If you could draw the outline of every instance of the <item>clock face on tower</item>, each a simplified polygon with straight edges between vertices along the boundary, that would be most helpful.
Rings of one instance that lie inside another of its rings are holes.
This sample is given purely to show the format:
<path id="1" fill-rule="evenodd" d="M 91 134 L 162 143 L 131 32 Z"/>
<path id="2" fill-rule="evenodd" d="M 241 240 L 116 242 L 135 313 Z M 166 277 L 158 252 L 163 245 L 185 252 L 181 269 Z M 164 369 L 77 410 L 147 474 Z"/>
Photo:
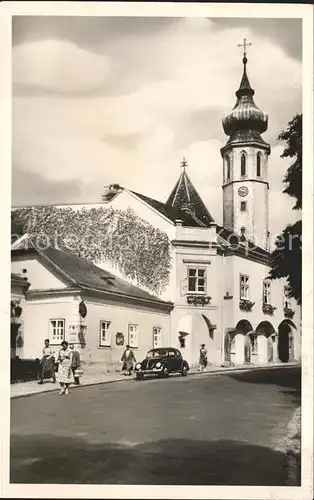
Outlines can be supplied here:
<path id="1" fill-rule="evenodd" d="M 249 191 L 247 187 L 245 186 L 241 186 L 238 190 L 238 192 L 239 196 L 244 197 L 246 197 L 248 195 Z"/>

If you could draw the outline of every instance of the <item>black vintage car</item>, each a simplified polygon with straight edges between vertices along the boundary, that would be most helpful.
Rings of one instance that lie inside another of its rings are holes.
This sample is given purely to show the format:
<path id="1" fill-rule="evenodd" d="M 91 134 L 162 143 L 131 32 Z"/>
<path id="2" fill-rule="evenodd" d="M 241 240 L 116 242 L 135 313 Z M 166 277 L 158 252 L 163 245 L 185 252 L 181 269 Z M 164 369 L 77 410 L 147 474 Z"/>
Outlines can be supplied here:
<path id="1" fill-rule="evenodd" d="M 151 350 L 147 353 L 146 357 L 142 362 L 135 365 L 135 370 L 136 378 L 139 380 L 143 379 L 145 375 L 156 375 L 160 377 L 168 377 L 170 373 L 181 373 L 182 376 L 186 376 L 189 370 L 189 365 L 183 358 L 181 353 L 178 349 L 172 348 L 156 348 Z"/>

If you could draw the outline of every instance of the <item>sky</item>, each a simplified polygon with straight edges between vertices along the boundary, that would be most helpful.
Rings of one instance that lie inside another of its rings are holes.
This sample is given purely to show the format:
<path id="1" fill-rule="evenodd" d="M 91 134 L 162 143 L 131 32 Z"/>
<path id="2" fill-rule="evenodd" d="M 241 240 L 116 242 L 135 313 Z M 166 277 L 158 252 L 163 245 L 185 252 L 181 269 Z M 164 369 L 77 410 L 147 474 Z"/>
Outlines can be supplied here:
<path id="1" fill-rule="evenodd" d="M 13 90 L 12 115 L 12 206 L 62 203 L 99 202 L 105 185 L 115 183 L 162 201 L 166 200 L 181 172 L 180 165 L 183 156 L 187 158 L 189 176 L 217 222 L 222 224 L 222 163 L 220 149 L 228 139 L 222 128 L 222 119 L 236 104 L 235 94 L 242 76 L 242 50 L 236 46 L 246 37 L 252 44 L 248 50 L 248 75 L 255 92 L 254 100 L 257 106 L 269 115 L 269 128 L 263 136 L 273 149 L 269 158 L 270 207 L 270 231 L 276 235 L 287 223 L 295 221 L 299 214 L 292 210 L 293 200 L 282 193 L 284 186 L 282 181 L 290 162 L 280 158 L 283 146 L 277 142 L 277 136 L 301 108 L 302 70 L 301 19 L 174 18 L 17 16 L 12 19 L 12 86 Z"/>

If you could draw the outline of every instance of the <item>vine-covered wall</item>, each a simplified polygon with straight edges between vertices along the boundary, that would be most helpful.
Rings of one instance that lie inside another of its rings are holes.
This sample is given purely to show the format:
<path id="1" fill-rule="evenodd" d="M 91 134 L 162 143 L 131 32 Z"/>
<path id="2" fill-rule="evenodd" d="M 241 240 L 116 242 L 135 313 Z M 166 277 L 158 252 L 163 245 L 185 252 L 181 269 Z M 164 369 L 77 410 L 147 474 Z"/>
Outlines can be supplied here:
<path id="1" fill-rule="evenodd" d="M 76 210 L 70 207 L 63 208 L 55 207 L 31 207 L 12 210 L 11 231 L 13 241 L 27 232 L 36 246 L 43 249 L 52 246 L 58 249 L 72 252 L 97 264 L 108 262 L 126 278 L 136 282 L 139 286 L 143 286 L 155 293 L 159 294 L 163 292 L 169 282 L 171 264 L 170 247 L 170 242 L 167 234 L 154 227 L 139 217 L 130 209 L 124 211 L 101 207 L 88 209 L 84 208 Z"/>

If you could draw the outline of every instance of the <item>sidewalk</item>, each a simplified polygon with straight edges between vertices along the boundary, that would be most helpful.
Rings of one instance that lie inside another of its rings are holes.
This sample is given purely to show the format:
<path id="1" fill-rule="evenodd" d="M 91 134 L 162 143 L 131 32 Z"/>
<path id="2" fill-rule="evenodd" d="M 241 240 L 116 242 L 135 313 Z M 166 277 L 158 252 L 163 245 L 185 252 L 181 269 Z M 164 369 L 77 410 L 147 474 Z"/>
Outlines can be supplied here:
<path id="1" fill-rule="evenodd" d="M 71 390 L 86 386 L 116 382 L 121 382 L 133 379 L 133 377 L 124 376 L 121 372 L 109 373 L 104 373 L 100 371 L 100 367 L 93 365 L 86 366 L 79 386 L 71 385 Z M 246 371 L 265 369 L 269 370 L 280 367 L 282 368 L 294 366 L 299 366 L 300 362 L 291 362 L 287 363 L 275 363 L 255 366 L 223 367 L 209 367 L 206 372 L 200 372 L 194 368 L 191 369 L 188 376 L 205 376 L 213 374 Z M 41 385 L 39 385 L 37 381 L 32 381 L 28 382 L 24 382 L 11 384 L 11 393 L 10 397 L 14 398 L 59 390 L 59 384 L 48 381 Z"/>

